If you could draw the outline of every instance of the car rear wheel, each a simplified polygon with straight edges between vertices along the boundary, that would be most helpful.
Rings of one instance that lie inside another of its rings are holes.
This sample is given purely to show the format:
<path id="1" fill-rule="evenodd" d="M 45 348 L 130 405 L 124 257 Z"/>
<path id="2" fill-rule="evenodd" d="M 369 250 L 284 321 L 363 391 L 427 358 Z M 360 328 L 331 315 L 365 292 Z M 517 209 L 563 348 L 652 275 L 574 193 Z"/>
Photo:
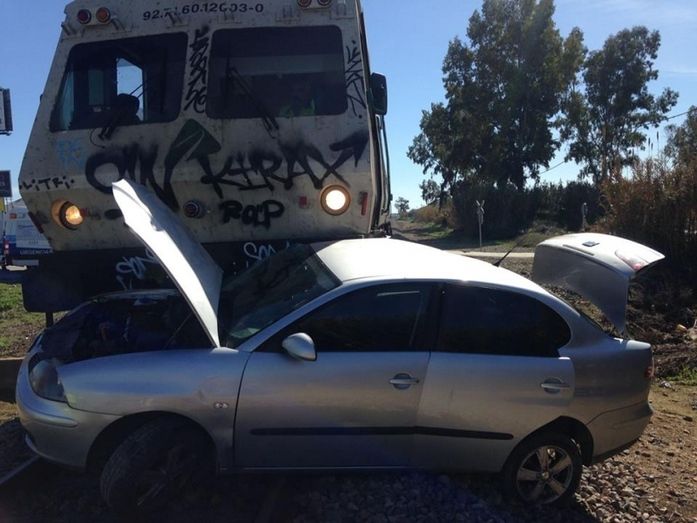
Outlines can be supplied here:
<path id="1" fill-rule="evenodd" d="M 209 473 L 212 456 L 205 437 L 196 429 L 177 422 L 166 420 L 156 420 L 142 426 L 125 439 L 115 450 L 102 471 L 100 489 L 105 502 L 114 510 L 121 513 L 151 512 L 163 506 L 187 485 L 195 477 Z"/>
<path id="2" fill-rule="evenodd" d="M 562 434 L 547 433 L 535 435 L 524 441 L 513 451 L 506 464 L 503 471 L 504 489 L 509 498 L 516 499 L 530 505 L 551 504 L 561 504 L 569 500 L 578 488 L 582 472 L 582 461 L 580 449 L 572 439 Z"/>

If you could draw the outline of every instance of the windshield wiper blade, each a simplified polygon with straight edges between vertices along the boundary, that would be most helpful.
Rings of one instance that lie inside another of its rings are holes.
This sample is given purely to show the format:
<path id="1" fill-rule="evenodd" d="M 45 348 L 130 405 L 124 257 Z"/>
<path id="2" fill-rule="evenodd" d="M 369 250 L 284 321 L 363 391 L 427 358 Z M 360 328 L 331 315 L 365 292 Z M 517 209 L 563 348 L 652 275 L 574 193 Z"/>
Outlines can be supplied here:
<path id="1" fill-rule="evenodd" d="M 109 140 L 117 128 L 123 124 L 133 124 L 136 120 L 140 123 L 137 113 L 140 103 L 138 97 L 129 94 L 121 93 L 116 97 L 116 103 L 114 107 L 113 114 L 101 131 L 98 137 L 103 140 Z"/>
<path id="2" fill-rule="evenodd" d="M 238 83 L 246 96 L 250 99 L 263 122 L 267 132 L 271 133 L 273 130 L 278 131 L 280 127 L 276 119 L 260 99 L 255 94 L 247 82 L 235 67 L 228 68 L 229 76 Z"/>

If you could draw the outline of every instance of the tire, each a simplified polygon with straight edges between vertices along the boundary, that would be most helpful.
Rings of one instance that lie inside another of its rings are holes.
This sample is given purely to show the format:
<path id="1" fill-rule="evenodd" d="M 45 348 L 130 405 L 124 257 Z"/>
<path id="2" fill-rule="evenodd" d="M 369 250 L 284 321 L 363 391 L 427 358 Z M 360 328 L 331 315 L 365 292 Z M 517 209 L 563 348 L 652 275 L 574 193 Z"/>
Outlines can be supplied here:
<path id="1" fill-rule="evenodd" d="M 113 510 L 121 514 L 148 513 L 161 508 L 192 480 L 212 471 L 213 456 L 205 437 L 199 431 L 180 422 L 160 419 L 150 422 L 140 427 L 126 438 L 115 450 L 105 465 L 101 475 L 100 488 L 103 499 Z"/>
<path id="2" fill-rule="evenodd" d="M 541 433 L 530 437 L 519 444 L 510 455 L 503 469 L 503 486 L 506 496 L 511 500 L 515 500 L 527 505 L 558 505 L 566 503 L 575 493 L 580 483 L 582 472 L 582 459 L 580 449 L 572 439 L 562 434 L 550 433 Z"/>

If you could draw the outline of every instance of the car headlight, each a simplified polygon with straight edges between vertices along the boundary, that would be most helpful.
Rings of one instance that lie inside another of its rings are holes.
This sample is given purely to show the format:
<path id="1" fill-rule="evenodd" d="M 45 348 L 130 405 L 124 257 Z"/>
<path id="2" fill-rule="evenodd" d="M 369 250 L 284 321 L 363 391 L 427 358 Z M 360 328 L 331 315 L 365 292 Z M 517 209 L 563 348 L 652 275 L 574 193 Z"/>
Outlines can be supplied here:
<path id="1" fill-rule="evenodd" d="M 56 365 L 53 359 L 45 359 L 38 362 L 30 368 L 29 375 L 30 384 L 34 392 L 38 395 L 46 399 L 67 403 L 62 383 L 58 374 Z"/>

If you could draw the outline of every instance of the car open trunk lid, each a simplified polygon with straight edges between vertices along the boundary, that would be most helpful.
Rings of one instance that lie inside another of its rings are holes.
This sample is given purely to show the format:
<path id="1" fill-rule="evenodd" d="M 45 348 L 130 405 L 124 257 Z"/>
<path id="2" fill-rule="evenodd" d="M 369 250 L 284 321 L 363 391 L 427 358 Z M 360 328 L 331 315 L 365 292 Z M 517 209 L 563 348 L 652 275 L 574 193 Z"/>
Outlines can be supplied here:
<path id="1" fill-rule="evenodd" d="M 636 274 L 664 258 L 662 254 L 650 248 L 630 240 L 605 234 L 589 233 L 579 233 L 553 237 L 539 244 L 535 250 L 532 279 L 537 283 L 555 285 L 575 292 L 588 300 L 598 307 L 619 331 L 625 335 L 625 320 L 629 283 Z"/>
<path id="2" fill-rule="evenodd" d="M 217 314 L 223 274 L 222 270 L 176 215 L 151 191 L 126 179 L 112 183 L 114 197 L 123 214 L 126 224 L 154 254 L 192 308 L 215 347 L 220 347 Z"/>

